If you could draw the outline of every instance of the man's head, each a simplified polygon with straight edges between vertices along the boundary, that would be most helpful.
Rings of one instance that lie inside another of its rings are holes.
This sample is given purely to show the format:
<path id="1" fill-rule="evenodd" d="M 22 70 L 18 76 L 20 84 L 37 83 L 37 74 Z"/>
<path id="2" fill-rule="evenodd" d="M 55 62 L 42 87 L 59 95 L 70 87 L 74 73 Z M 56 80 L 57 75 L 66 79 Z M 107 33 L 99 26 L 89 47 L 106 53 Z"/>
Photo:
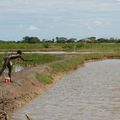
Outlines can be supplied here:
<path id="1" fill-rule="evenodd" d="M 21 55 L 22 53 L 22 51 L 21 50 L 17 50 L 17 54 Z"/>

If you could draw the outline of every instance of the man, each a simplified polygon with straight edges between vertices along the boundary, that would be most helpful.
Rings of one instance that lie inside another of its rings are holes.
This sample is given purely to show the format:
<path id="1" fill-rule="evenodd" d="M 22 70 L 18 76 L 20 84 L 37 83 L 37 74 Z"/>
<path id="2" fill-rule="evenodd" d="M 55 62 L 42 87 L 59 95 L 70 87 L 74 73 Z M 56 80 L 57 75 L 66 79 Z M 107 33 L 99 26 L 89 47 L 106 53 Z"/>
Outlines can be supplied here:
<path id="1" fill-rule="evenodd" d="M 9 71 L 8 70 L 8 75 L 10 78 L 11 79 L 12 65 L 12 64 L 11 60 L 18 59 L 19 58 L 24 61 L 33 61 L 31 60 L 25 60 L 22 56 L 22 52 L 23 51 L 19 50 L 15 53 L 17 54 L 11 55 L 7 55 L 9 56 L 4 57 L 4 62 L 1 70 L 0 71 L 0 76 L 1 76 L 3 72 L 6 68 L 7 67 Z"/>

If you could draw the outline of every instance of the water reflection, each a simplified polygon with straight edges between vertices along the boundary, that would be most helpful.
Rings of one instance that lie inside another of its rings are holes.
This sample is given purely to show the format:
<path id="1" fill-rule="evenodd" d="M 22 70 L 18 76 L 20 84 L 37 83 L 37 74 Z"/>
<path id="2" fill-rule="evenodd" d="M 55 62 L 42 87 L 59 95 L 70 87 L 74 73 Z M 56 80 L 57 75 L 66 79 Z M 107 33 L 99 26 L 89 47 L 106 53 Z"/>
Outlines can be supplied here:
<path id="1" fill-rule="evenodd" d="M 13 65 L 13 71 L 11 72 L 19 72 L 23 70 L 25 68 L 23 66 L 19 65 Z M 4 74 L 8 73 L 8 69 L 5 69 L 4 73 L 6 73 Z"/>
<path id="2" fill-rule="evenodd" d="M 19 72 L 23 70 L 24 68 L 24 67 L 20 65 L 16 65 L 15 67 L 14 65 L 14 72 Z"/>

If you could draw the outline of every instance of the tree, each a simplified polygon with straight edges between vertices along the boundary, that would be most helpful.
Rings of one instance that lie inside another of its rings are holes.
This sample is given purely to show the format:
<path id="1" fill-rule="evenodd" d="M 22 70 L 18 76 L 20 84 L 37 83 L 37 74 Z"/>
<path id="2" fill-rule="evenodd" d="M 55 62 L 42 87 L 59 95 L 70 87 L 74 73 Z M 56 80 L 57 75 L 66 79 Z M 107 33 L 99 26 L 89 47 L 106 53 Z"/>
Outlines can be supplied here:
<path id="1" fill-rule="evenodd" d="M 55 41 L 54 37 L 52 40 L 52 43 L 56 42 Z"/>
<path id="2" fill-rule="evenodd" d="M 67 42 L 67 38 L 63 37 L 56 37 L 56 42 L 59 43 L 66 43 Z"/>
<path id="3" fill-rule="evenodd" d="M 89 37 L 88 40 L 89 38 L 90 42 L 96 42 L 96 37 Z"/>
<path id="4" fill-rule="evenodd" d="M 20 42 L 25 43 L 39 43 L 40 41 L 41 40 L 37 37 L 32 37 L 26 36 L 22 38 L 24 39 Z"/>
<path id="5" fill-rule="evenodd" d="M 76 38 L 71 38 L 67 40 L 67 43 L 74 43 L 76 40 Z"/>
<path id="6" fill-rule="evenodd" d="M 108 42 L 108 40 L 104 38 L 100 38 L 96 40 L 101 43 L 102 42 Z"/>

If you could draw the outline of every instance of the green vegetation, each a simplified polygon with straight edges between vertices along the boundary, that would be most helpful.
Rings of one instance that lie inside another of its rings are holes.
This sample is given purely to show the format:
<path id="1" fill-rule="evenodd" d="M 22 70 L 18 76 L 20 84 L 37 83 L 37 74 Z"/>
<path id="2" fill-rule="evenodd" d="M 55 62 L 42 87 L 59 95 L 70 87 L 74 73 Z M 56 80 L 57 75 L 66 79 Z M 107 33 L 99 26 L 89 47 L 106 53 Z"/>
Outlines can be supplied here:
<path id="1" fill-rule="evenodd" d="M 68 57 L 67 55 L 67 59 L 64 59 L 64 55 L 55 55 L 33 54 L 24 54 L 23 57 L 27 59 L 33 59 L 33 61 L 29 62 L 25 62 L 15 63 L 17 64 L 21 64 L 23 66 L 34 66 L 42 64 L 49 63 L 47 69 L 41 73 L 39 73 L 39 70 L 36 74 L 36 78 L 41 82 L 45 84 L 51 84 L 53 81 L 54 76 L 59 74 L 60 73 L 65 73 L 78 68 L 79 66 L 84 64 L 85 61 L 90 60 L 97 60 L 109 58 L 120 58 L 120 52 L 115 52 L 113 53 L 96 53 L 90 54 L 74 55 L 68 55 L 72 57 Z M 6 54 L 1 54 L 0 57 L 2 57 Z M 2 62 L 2 59 L 0 59 L 0 62 Z"/>
<path id="2" fill-rule="evenodd" d="M 120 50 L 120 43 L 87 43 L 81 42 L 83 43 L 74 43 L 64 44 L 63 46 L 64 50 L 73 51 L 75 51 L 78 52 L 76 51 L 80 52 L 78 51 L 91 52 L 119 52 Z"/>
<path id="3" fill-rule="evenodd" d="M 90 51 L 95 52 L 119 52 L 120 50 L 120 43 L 90 43 L 82 42 L 78 42 L 76 43 L 38 43 L 34 44 L 24 43 L 25 44 L 21 43 L 17 44 L 18 43 L 0 43 L 0 51 L 5 51 L 12 52 L 18 50 L 16 49 L 20 49 L 24 51 L 77 51 L 75 52 L 85 51 L 92 52 Z"/>
<path id="4" fill-rule="evenodd" d="M 31 59 L 34 61 L 26 61 L 28 62 L 19 60 L 13 60 L 13 63 L 18 64 L 24 66 L 35 66 L 39 64 L 43 64 L 52 62 L 58 60 L 59 60 L 60 57 L 62 57 L 62 55 L 48 54 L 23 54 L 23 58 L 26 59 Z M 7 55 L 5 54 L 0 54 L 0 59 L 1 57 L 0 62 L 0 67 L 3 61 L 3 58 Z"/>
<path id="5" fill-rule="evenodd" d="M 50 84 L 54 81 L 51 80 L 53 80 L 51 76 L 48 76 L 41 74 L 36 73 L 36 77 L 38 81 L 39 80 L 41 83 L 46 84 Z"/>
<path id="6" fill-rule="evenodd" d="M 91 52 L 89 51 L 96 52 L 116 52 L 120 51 L 120 38 L 97 38 L 93 36 L 94 37 L 90 37 L 82 39 L 70 38 L 69 39 L 65 37 L 58 37 L 51 39 L 53 40 L 42 39 L 41 41 L 41 39 L 37 37 L 32 37 L 26 36 L 20 41 L 0 41 L 0 51 L 7 51 L 12 52 L 17 50 L 15 49 L 20 49 L 24 51 L 62 51 L 86 51 Z"/>
<path id="7" fill-rule="evenodd" d="M 36 44 L 22 43 L 17 44 L 19 43 L 8 43 L 4 42 L 6 43 L 0 43 L 0 47 L 1 51 L 4 50 L 9 51 L 13 51 L 15 49 L 16 50 L 17 49 L 21 49 L 25 50 L 30 49 L 39 49 L 43 48 L 42 44 Z"/>
<path id="8" fill-rule="evenodd" d="M 26 62 L 27 61 L 23 62 L 25 61 L 21 62 L 24 66 L 27 66 L 29 64 L 31 66 L 36 66 L 38 64 L 43 64 L 55 61 L 56 60 L 58 59 L 56 58 L 60 55 L 50 54 L 25 54 L 22 56 L 26 59 L 31 59 L 34 61 Z"/>
<path id="9" fill-rule="evenodd" d="M 51 73 L 55 73 L 56 74 L 60 72 L 65 72 L 71 70 L 76 69 L 79 65 L 84 63 L 84 57 L 80 56 L 76 56 L 68 60 L 62 61 L 58 61 L 51 64 L 50 66 L 52 69 Z"/>

